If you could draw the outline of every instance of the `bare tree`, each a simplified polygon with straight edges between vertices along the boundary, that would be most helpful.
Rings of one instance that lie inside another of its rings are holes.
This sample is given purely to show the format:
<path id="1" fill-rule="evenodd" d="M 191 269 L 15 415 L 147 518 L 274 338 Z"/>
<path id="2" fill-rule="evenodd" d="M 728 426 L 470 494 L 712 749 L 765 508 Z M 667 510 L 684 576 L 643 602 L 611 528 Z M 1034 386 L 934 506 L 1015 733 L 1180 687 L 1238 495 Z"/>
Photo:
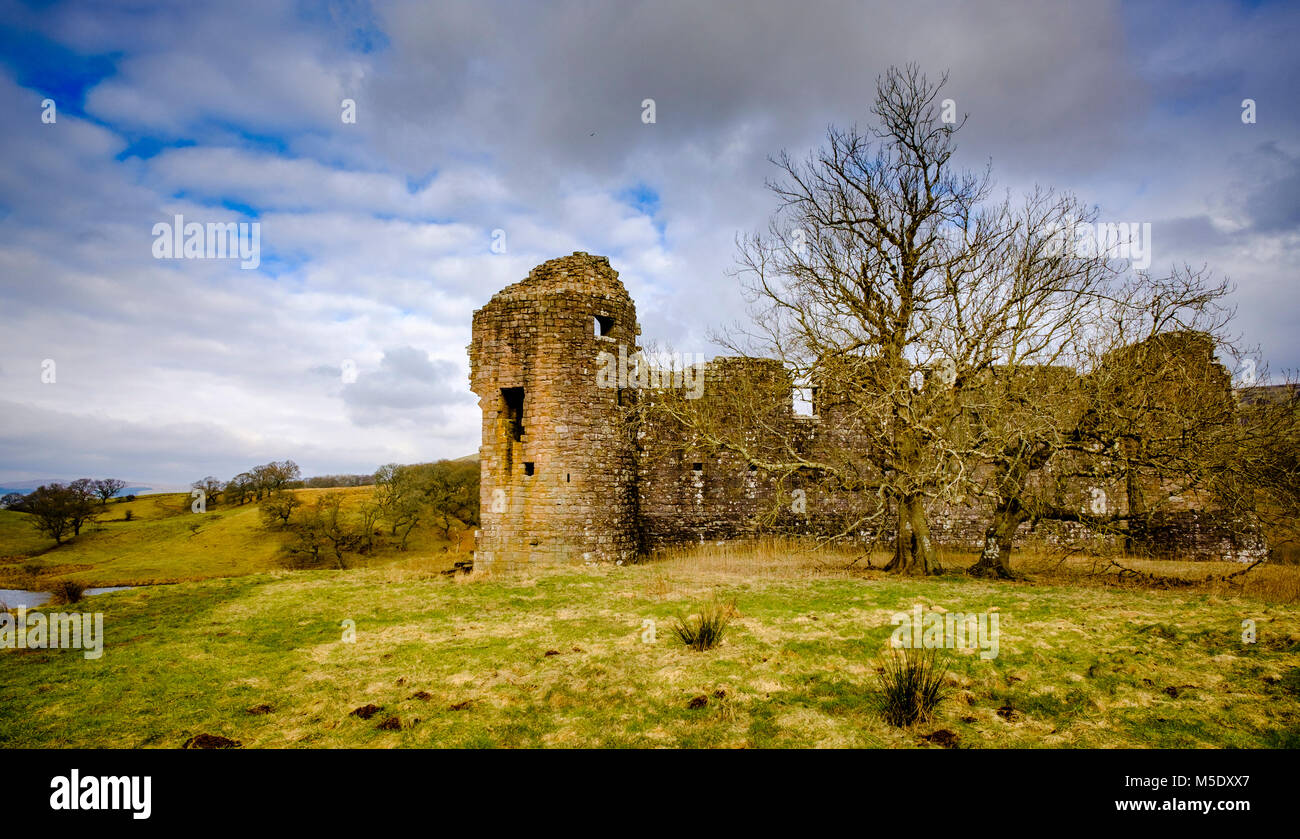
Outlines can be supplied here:
<path id="1" fill-rule="evenodd" d="M 225 498 L 223 492 L 227 485 L 218 478 L 214 476 L 207 476 L 191 484 L 193 489 L 197 489 L 204 493 L 205 503 L 214 506 L 221 500 Z"/>
<path id="2" fill-rule="evenodd" d="M 264 522 L 270 528 L 278 519 L 281 528 L 287 527 L 293 514 L 303 503 L 294 493 L 287 491 L 278 491 L 267 496 L 259 505 Z"/>
<path id="3" fill-rule="evenodd" d="M 319 530 L 334 552 L 337 566 L 340 570 L 345 567 L 344 560 L 345 553 L 356 550 L 364 542 L 364 534 L 349 522 L 343 511 L 343 493 L 335 492 L 324 493 L 317 498 L 314 505 L 313 516 L 319 520 Z"/>
<path id="4" fill-rule="evenodd" d="M 343 510 L 343 493 L 329 492 L 317 496 L 290 528 L 293 537 L 284 547 L 294 567 L 313 567 L 320 564 L 324 553 L 328 550 L 334 554 L 336 567 L 340 569 L 345 568 L 344 558 L 347 553 L 358 549 L 364 543 L 364 534 L 349 521 Z"/>
<path id="5" fill-rule="evenodd" d="M 37 530 L 55 539 L 56 544 L 62 544 L 63 537 L 72 529 L 72 508 L 75 502 L 74 495 L 66 486 L 58 483 L 42 485 L 25 497 L 25 506 L 32 516 L 31 522 Z"/>
<path id="6" fill-rule="evenodd" d="M 289 482 L 298 480 L 302 475 L 299 467 L 292 459 L 279 462 L 272 462 L 266 465 L 265 472 L 268 489 L 273 492 L 284 489 Z"/>
<path id="7" fill-rule="evenodd" d="M 82 478 L 70 483 L 67 488 L 69 493 L 68 506 L 70 520 L 75 536 L 80 534 L 81 528 L 86 524 L 94 522 L 100 514 L 94 482 L 88 478 Z"/>
<path id="8" fill-rule="evenodd" d="M 126 482 L 118 479 L 102 479 L 94 482 L 94 488 L 95 492 L 101 500 L 101 504 L 106 505 L 109 500 L 126 487 Z"/>
<path id="9" fill-rule="evenodd" d="M 1269 384 L 1267 370 L 1260 370 L 1259 377 L 1238 391 L 1236 435 L 1224 448 L 1226 468 L 1219 469 L 1209 482 L 1210 488 L 1228 515 L 1256 520 L 1268 540 L 1270 560 L 1293 563 L 1300 560 L 1300 385 L 1293 378 L 1278 384 Z"/>
<path id="10" fill-rule="evenodd" d="M 396 536 L 401 529 L 400 548 L 405 550 L 411 533 L 427 511 L 427 502 L 419 480 L 417 467 L 395 464 L 387 464 L 375 472 L 374 502 L 382 511 L 382 518 L 390 525 L 390 535 Z"/>
<path id="11" fill-rule="evenodd" d="M 888 569 L 907 574 L 938 573 L 926 508 L 963 496 L 973 488 L 975 453 L 989 445 L 965 417 L 994 371 L 1064 365 L 1081 339 L 1084 316 L 1115 279 L 1119 269 L 1103 254 L 1081 256 L 1052 246 L 1062 228 L 1091 218 L 1074 197 L 1037 189 L 1020 203 L 991 201 L 988 176 L 957 170 L 952 161 L 959 124 L 942 123 L 935 106 L 943 81 L 932 85 L 916 67 L 891 68 L 878 82 L 871 130 L 829 128 L 826 145 L 801 164 L 783 153 L 776 161 L 782 177 L 769 185 L 780 203 L 766 234 L 746 236 L 740 243 L 741 272 L 753 303 L 754 325 L 723 339 L 738 352 L 777 357 L 801 384 L 816 388 L 823 425 L 836 430 L 812 450 L 786 447 L 795 456 L 759 466 L 779 472 L 794 469 L 830 482 L 861 501 L 844 531 L 893 532 L 894 546 Z"/>
<path id="12" fill-rule="evenodd" d="M 231 479 L 226 485 L 223 498 L 234 505 L 242 505 L 256 495 L 256 480 L 250 472 L 242 472 Z"/>
<path id="13" fill-rule="evenodd" d="M 430 519 L 447 540 L 451 538 L 452 528 L 457 525 L 472 525 L 477 520 L 479 467 L 477 463 L 460 463 L 452 461 L 441 461 L 422 465 L 418 471 L 416 479 L 423 493 L 424 500 L 428 507 Z"/>
<path id="14" fill-rule="evenodd" d="M 1070 314 L 1070 330 L 1052 335 L 1062 365 L 1040 367 L 1008 362 L 987 375 L 965 414 L 974 433 L 972 494 L 990 500 L 992 513 L 980 558 L 967 572 L 976 576 L 1010 578 L 1011 545 L 1019 525 L 1030 519 L 1082 522 L 1097 532 L 1131 533 L 1132 526 L 1166 502 L 1196 489 L 1216 468 L 1223 435 L 1237 424 L 1226 374 L 1213 355 L 1232 346 L 1224 330 L 1232 314 L 1221 305 L 1230 288 L 1225 282 L 1212 282 L 1205 272 L 1183 268 L 1159 278 L 1143 272 L 1087 288 Z M 1079 492 L 1086 486 L 1096 497 L 1080 504 Z"/>
<path id="15" fill-rule="evenodd" d="M 378 533 L 377 524 L 383 515 L 383 511 L 376 503 L 364 503 L 359 510 L 361 538 L 360 551 L 367 554 L 374 549 L 375 537 Z"/>

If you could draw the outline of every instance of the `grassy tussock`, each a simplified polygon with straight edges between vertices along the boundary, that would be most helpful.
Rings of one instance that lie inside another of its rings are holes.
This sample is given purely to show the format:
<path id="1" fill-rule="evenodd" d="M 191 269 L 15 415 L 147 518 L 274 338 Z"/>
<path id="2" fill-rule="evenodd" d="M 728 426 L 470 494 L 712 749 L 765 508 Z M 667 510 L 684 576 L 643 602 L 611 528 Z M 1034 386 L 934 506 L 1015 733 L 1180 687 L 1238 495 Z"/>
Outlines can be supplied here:
<path id="1" fill-rule="evenodd" d="M 890 651 L 882 657 L 879 667 L 879 690 L 876 701 L 881 714 L 889 724 L 899 727 L 907 727 L 919 722 L 930 722 L 938 705 L 946 698 L 949 690 L 945 683 L 947 675 L 946 657 L 935 649 L 905 649 Z"/>
<path id="2" fill-rule="evenodd" d="M 49 590 L 51 592 L 50 605 L 65 605 L 74 604 L 80 601 L 86 588 L 82 584 L 69 580 L 59 580 L 50 585 Z"/>
<path id="3" fill-rule="evenodd" d="M 719 645 L 722 641 L 728 626 L 737 615 L 735 600 L 723 600 L 715 596 L 699 606 L 698 611 L 688 617 L 676 616 L 673 628 L 676 637 L 686 646 L 697 651 L 707 651 Z"/>

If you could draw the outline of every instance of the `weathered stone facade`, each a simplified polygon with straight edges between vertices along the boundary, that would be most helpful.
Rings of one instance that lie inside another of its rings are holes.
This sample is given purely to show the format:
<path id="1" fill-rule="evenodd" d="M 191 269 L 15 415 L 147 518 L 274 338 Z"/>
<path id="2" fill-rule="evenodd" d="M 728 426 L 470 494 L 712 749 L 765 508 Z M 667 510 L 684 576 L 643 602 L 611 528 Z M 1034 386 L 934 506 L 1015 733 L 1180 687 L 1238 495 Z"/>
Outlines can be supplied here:
<path id="1" fill-rule="evenodd" d="M 483 415 L 481 457 L 481 529 L 475 559 L 482 566 L 497 560 L 564 562 L 633 560 L 639 548 L 634 442 L 623 422 L 619 390 L 596 386 L 596 353 L 623 344 L 636 345 L 638 330 L 634 303 L 606 259 L 579 253 L 539 265 L 522 281 L 504 289 L 474 315 L 470 352 L 471 388 L 479 397 Z"/>
<path id="2" fill-rule="evenodd" d="M 470 383 L 482 406 L 481 522 L 476 562 L 626 562 L 661 545 L 740 538 L 757 533 L 836 534 L 861 516 L 862 505 L 797 476 L 778 479 L 733 450 L 694 445 L 672 421 L 634 410 L 637 398 L 653 398 L 627 382 L 600 381 L 601 353 L 635 355 L 640 331 L 633 302 L 606 258 L 578 252 L 540 265 L 524 280 L 502 290 L 474 314 Z M 726 399 L 739 393 L 750 405 L 745 433 L 756 460 L 770 447 L 793 445 L 806 454 L 836 448 L 851 431 L 824 393 L 815 417 L 795 414 L 791 376 L 777 360 L 717 358 L 703 365 L 704 387 L 698 404 L 722 417 L 731 416 Z M 1265 548 L 1258 534 L 1241 522 L 1223 522 L 1190 503 L 1152 518 L 1135 538 L 1155 554 L 1185 558 L 1246 560 L 1261 556 Z M 929 510 L 932 536 L 939 545 L 978 551 L 989 519 L 987 504 L 961 501 Z M 1093 532 L 1078 522 L 1042 522 L 1023 526 L 1016 541 L 1084 545 L 1099 551 L 1121 546 L 1124 538 Z M 1066 504 L 1123 513 L 1127 498 L 1123 485 L 1076 481 L 1056 490 Z M 864 541 L 889 539 L 890 533 L 865 530 L 849 535 Z M 757 418 L 752 412 L 755 401 L 764 407 Z"/>

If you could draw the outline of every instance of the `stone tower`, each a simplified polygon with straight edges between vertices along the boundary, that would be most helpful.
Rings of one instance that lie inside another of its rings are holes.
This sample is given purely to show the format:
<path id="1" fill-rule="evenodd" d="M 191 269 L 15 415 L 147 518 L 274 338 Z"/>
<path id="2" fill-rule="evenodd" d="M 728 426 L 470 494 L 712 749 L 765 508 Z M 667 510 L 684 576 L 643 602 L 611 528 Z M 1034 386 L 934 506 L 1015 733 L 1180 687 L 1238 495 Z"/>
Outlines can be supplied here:
<path id="1" fill-rule="evenodd" d="M 635 353 L 639 331 L 634 303 L 606 258 L 577 252 L 536 266 L 523 281 L 507 286 L 474 314 L 470 349 L 470 383 L 482 409 L 481 484 L 481 525 L 475 563 L 631 561 L 638 551 L 635 442 L 623 415 L 630 391 L 600 385 L 597 358 L 602 351 L 618 356 L 620 343 L 629 358 Z"/>

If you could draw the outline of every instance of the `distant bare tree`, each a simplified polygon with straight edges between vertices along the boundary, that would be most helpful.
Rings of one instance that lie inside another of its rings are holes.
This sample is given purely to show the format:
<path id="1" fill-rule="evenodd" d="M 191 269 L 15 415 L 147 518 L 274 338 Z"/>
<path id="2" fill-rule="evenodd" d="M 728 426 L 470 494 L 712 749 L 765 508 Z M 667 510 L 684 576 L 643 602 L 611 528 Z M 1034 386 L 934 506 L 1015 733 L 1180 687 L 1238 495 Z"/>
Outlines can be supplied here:
<path id="1" fill-rule="evenodd" d="M 225 495 L 225 500 L 234 505 L 242 505 L 256 495 L 256 480 L 250 472 L 242 472 L 234 477 L 227 483 L 224 491 Z"/>
<path id="2" fill-rule="evenodd" d="M 95 493 L 98 495 L 104 505 L 119 492 L 126 487 L 126 482 L 118 479 L 102 479 L 94 482 Z"/>
<path id="3" fill-rule="evenodd" d="M 292 459 L 279 462 L 272 462 L 266 465 L 267 486 L 270 491 L 278 491 L 286 487 L 289 482 L 298 480 L 301 476 L 301 469 Z"/>
<path id="4" fill-rule="evenodd" d="M 223 500 L 223 494 L 226 484 L 218 478 L 214 476 L 207 476 L 191 484 L 193 489 L 199 490 L 204 493 L 205 503 L 210 506 L 215 506 L 221 500 Z"/>
<path id="5" fill-rule="evenodd" d="M 359 513 L 360 518 L 359 525 L 362 538 L 360 548 L 363 553 L 368 553 L 374 549 L 377 524 L 383 515 L 383 510 L 374 502 L 363 504 Z"/>
<path id="6" fill-rule="evenodd" d="M 365 538 L 364 533 L 348 521 L 343 509 L 344 493 L 328 492 L 319 496 L 315 501 L 313 514 L 320 520 L 320 531 L 332 547 L 339 570 L 344 568 L 344 554 L 359 549 Z"/>
<path id="7" fill-rule="evenodd" d="M 1238 438 L 1228 449 L 1231 468 L 1223 469 L 1213 479 L 1212 488 L 1230 513 L 1256 516 L 1268 538 L 1272 560 L 1295 562 L 1300 560 L 1300 384 L 1294 380 L 1270 385 L 1265 372 L 1258 381 L 1240 391 Z"/>
<path id="8" fill-rule="evenodd" d="M 71 524 L 75 535 L 79 535 L 80 531 L 83 526 L 96 520 L 100 513 L 94 481 L 88 478 L 83 478 L 72 482 L 68 485 L 69 497 L 69 512 Z"/>
<path id="9" fill-rule="evenodd" d="M 343 510 L 343 493 L 329 492 L 317 496 L 292 526 L 293 539 L 284 547 L 294 565 L 300 567 L 313 567 L 320 564 L 324 553 L 328 550 L 334 554 L 336 568 L 345 569 L 344 557 L 347 553 L 356 550 L 363 544 L 364 535 L 347 517 Z"/>
<path id="10" fill-rule="evenodd" d="M 401 531 L 400 548 L 405 550 L 411 533 L 427 511 L 426 499 L 415 467 L 396 464 L 387 464 L 375 472 L 374 503 L 382 510 L 382 518 L 390 525 L 390 535 L 395 536 Z"/>
<path id="11" fill-rule="evenodd" d="M 267 496 L 259 505 L 264 523 L 269 527 L 279 521 L 281 528 L 287 527 L 293 514 L 303 503 L 295 494 L 289 491 L 278 491 Z"/>
<path id="12" fill-rule="evenodd" d="M 74 493 L 62 484 L 55 483 L 48 485 L 42 485 L 25 497 L 26 506 L 32 517 L 31 522 L 37 530 L 55 539 L 57 544 L 62 544 L 63 537 L 72 529 L 72 508 L 75 502 Z"/>

